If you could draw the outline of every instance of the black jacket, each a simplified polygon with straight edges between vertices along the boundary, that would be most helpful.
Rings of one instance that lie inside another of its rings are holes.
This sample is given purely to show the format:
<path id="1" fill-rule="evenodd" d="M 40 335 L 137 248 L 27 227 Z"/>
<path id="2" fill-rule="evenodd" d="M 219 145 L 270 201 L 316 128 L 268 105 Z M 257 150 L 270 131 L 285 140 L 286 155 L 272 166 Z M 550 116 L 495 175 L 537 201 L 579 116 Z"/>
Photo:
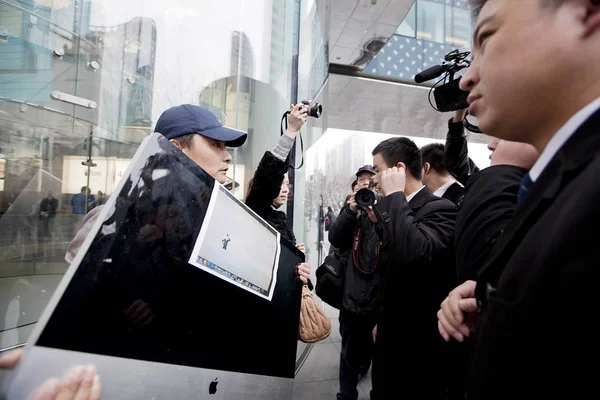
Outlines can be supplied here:
<path id="1" fill-rule="evenodd" d="M 442 197 L 443 198 L 451 201 L 455 204 L 459 206 L 462 204 L 464 195 L 465 189 L 460 183 L 455 182 L 448 188 Z"/>
<path id="2" fill-rule="evenodd" d="M 448 123 L 448 131 L 445 146 L 445 161 L 448 171 L 462 184 L 466 186 L 468 181 L 471 176 L 480 170 L 473 161 L 468 156 L 467 136 L 465 132 L 463 121 L 455 122 L 451 118 Z"/>
<path id="3" fill-rule="evenodd" d="M 438 332 L 436 314 L 442 301 L 456 282 L 453 246 L 455 229 L 456 207 L 452 202 L 435 196 L 425 186 L 409 203 L 402 192 L 385 197 L 374 208 L 393 253 L 386 279 L 386 286 L 382 304 L 382 314 L 378 322 L 377 351 L 378 363 L 384 365 L 384 378 L 379 384 L 373 383 L 379 394 L 389 398 L 399 398 L 398 391 L 417 398 L 438 398 L 443 395 L 442 342 Z"/>
<path id="4" fill-rule="evenodd" d="M 361 247 L 359 259 L 369 259 L 361 266 L 363 271 L 359 270 L 355 264 L 352 250 L 356 228 L 363 228 L 364 235 L 361 240 L 371 244 L 381 242 L 381 228 L 372 222 L 365 213 L 361 213 L 360 217 L 349 209 L 346 205 L 329 228 L 329 241 L 337 250 L 337 256 L 346 264 L 342 304 L 343 308 L 359 316 L 373 315 L 378 312 L 383 292 L 383 275 L 389 261 L 389 246 L 382 242 L 379 252 L 379 257 L 376 257 L 375 246 L 370 245 L 366 248 L 370 254 L 364 254 L 365 247 Z"/>
<path id="5" fill-rule="evenodd" d="M 245 203 L 250 208 L 280 233 L 283 238 L 296 245 L 296 238 L 291 225 L 286 214 L 273 208 L 273 200 L 279 195 L 284 177 L 289 168 L 289 164 L 277 158 L 268 150 L 261 160 L 253 178 L 253 183 Z M 309 279 L 308 284 L 309 289 L 313 291 L 313 284 Z"/>
<path id="6" fill-rule="evenodd" d="M 573 398 L 588 398 L 597 392 L 597 360 L 599 345 L 596 324 L 598 305 L 598 227 L 600 223 L 600 209 L 597 205 L 600 193 L 600 112 L 596 111 L 562 147 L 553 158 L 516 209 L 514 216 L 496 243 L 488 262 L 482 269 L 477 285 L 477 296 L 483 310 L 478 319 L 476 342 L 469 385 L 469 399 Z"/>
<path id="7" fill-rule="evenodd" d="M 43 217 L 54 217 L 56 216 L 56 212 L 58 205 L 58 200 L 54 198 L 44 198 L 41 203 L 40 206 L 39 212 L 40 218 Z"/>
<path id="8" fill-rule="evenodd" d="M 527 171 L 518 167 L 506 165 L 490 166 L 472 176 L 467 185 L 463 203 L 456 220 L 456 252 L 458 283 L 476 279 L 479 271 L 487 259 L 492 248 L 498 237 L 513 216 L 517 201 L 517 195 L 520 183 Z"/>
<path id="9" fill-rule="evenodd" d="M 255 212 L 272 226 L 286 239 L 295 245 L 296 239 L 286 214 L 273 208 L 273 200 L 279 195 L 284 177 L 289 168 L 289 164 L 277 158 L 268 150 L 261 160 L 254 176 L 253 183 L 245 203 Z"/>

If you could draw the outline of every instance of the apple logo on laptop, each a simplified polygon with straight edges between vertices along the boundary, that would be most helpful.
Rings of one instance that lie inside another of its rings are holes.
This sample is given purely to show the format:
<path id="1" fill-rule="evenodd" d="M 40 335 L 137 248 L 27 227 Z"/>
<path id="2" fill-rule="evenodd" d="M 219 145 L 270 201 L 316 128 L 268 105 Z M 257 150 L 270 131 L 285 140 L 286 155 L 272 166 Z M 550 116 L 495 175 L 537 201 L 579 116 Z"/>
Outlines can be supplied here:
<path id="1" fill-rule="evenodd" d="M 209 394 L 212 395 L 216 394 L 217 391 L 218 379 L 217 377 L 215 380 L 210 383 L 209 388 Z"/>

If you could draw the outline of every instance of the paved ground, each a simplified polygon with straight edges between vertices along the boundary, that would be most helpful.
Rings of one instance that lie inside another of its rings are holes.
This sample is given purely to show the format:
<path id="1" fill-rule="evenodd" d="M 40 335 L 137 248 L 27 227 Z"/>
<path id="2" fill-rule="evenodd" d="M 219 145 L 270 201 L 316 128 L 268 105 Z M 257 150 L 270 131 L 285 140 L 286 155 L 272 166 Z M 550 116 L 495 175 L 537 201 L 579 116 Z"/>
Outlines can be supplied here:
<path id="1" fill-rule="evenodd" d="M 325 305 L 326 312 L 330 318 L 332 325 L 332 332 L 329 338 L 321 342 L 314 345 L 308 358 L 295 379 L 293 400 L 335 400 L 339 387 L 338 379 L 339 369 L 339 360 L 341 348 L 341 338 L 339 332 L 338 310 Z M 359 400 L 369 400 L 368 394 L 371 389 L 371 379 L 369 373 L 359 384 Z"/>

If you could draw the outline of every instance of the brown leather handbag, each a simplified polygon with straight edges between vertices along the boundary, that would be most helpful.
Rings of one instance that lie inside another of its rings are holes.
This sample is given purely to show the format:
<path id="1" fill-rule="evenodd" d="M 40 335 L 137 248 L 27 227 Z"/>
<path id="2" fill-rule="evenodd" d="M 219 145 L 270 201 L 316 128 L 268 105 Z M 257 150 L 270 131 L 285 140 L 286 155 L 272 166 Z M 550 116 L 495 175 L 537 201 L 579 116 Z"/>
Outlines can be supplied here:
<path id="1" fill-rule="evenodd" d="M 331 332 L 331 322 L 325 313 L 316 303 L 308 286 L 305 284 L 302 288 L 302 293 L 300 317 L 299 331 L 300 341 L 307 343 L 314 343 L 327 338 Z"/>

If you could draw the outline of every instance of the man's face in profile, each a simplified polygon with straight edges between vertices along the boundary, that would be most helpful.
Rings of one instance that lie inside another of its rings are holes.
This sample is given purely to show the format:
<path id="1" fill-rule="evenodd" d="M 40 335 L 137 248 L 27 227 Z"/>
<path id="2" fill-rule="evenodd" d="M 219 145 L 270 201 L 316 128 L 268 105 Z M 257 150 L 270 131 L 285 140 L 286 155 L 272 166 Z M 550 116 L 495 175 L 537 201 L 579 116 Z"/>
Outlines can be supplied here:
<path id="1" fill-rule="evenodd" d="M 570 97 L 573 78 L 569 78 L 577 58 L 577 11 L 574 4 L 591 0 L 500 0 L 488 0 L 482 8 L 477 20 L 473 44 L 473 63 L 461 80 L 461 89 L 469 91 L 469 113 L 477 117 L 479 125 L 487 134 L 503 139 L 533 143 L 535 136 L 553 115 L 561 112 L 561 101 Z"/>

